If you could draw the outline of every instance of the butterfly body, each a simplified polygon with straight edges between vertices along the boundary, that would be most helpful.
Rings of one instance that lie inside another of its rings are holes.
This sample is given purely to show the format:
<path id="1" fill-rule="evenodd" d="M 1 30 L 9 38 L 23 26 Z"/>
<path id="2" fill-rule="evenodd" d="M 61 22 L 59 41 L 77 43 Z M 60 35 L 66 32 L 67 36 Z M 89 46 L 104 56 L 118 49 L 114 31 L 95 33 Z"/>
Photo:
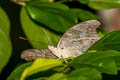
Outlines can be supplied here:
<path id="1" fill-rule="evenodd" d="M 65 48 L 57 48 L 53 46 L 48 46 L 49 50 L 56 56 L 60 59 L 63 58 L 65 58 L 73 56 L 79 56 L 82 52 L 80 50 L 78 54 L 77 50 L 78 52 L 77 48 L 69 48 L 71 47 L 67 48 L 63 49 Z"/>

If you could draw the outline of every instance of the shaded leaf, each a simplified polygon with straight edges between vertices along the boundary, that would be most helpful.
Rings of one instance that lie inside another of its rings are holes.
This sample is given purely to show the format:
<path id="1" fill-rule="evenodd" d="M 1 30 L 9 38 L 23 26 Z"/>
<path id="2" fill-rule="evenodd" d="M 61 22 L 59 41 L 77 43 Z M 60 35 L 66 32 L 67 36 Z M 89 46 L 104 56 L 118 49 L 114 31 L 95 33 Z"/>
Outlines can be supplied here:
<path id="1" fill-rule="evenodd" d="M 52 0 L 30 0 L 32 3 L 32 1 L 37 3 L 38 2 L 50 2 Z"/>
<path id="2" fill-rule="evenodd" d="M 33 64 L 29 67 L 25 69 L 22 75 L 20 80 L 24 80 L 25 78 L 29 76 L 37 73 L 43 71 L 45 71 L 58 66 L 61 66 L 63 61 L 60 61 L 59 59 L 59 61 L 55 59 L 46 59 L 42 58 L 40 59 L 36 59 Z"/>
<path id="3" fill-rule="evenodd" d="M 21 75 L 25 68 L 31 65 L 32 63 L 33 62 L 30 62 L 23 64 L 16 68 L 10 75 L 7 79 L 8 80 L 20 80 Z"/>
<path id="4" fill-rule="evenodd" d="M 48 80 L 68 80 L 66 75 L 61 73 L 57 73 L 53 75 L 48 78 Z"/>
<path id="5" fill-rule="evenodd" d="M 112 74 L 117 74 L 117 68 L 115 63 L 113 59 L 113 57 L 115 57 L 120 56 L 120 52 L 116 51 L 108 50 L 110 51 L 98 51 L 94 53 L 87 53 L 76 58 L 69 63 L 70 65 L 76 68 L 79 68 L 87 66 L 96 68 L 98 70 L 103 73 Z"/>
<path id="6" fill-rule="evenodd" d="M 88 4 L 89 0 L 78 0 L 80 3 L 84 4 Z"/>
<path id="7" fill-rule="evenodd" d="M 89 11 L 77 8 L 72 8 L 71 10 L 75 13 L 77 18 L 83 21 L 91 20 L 94 19 L 98 19 L 98 17 L 96 15 Z"/>
<path id="8" fill-rule="evenodd" d="M 76 69 L 71 73 L 68 75 L 69 80 L 102 80 L 102 76 L 101 76 L 100 72 L 93 68 L 85 67 L 84 68 Z"/>
<path id="9" fill-rule="evenodd" d="M 90 47 L 88 51 L 93 50 L 120 50 L 120 31 L 118 30 L 119 31 L 115 31 L 108 33 L 98 41 Z"/>
<path id="10" fill-rule="evenodd" d="M 116 57 L 113 58 L 115 62 L 118 69 L 119 71 L 120 69 L 120 56 Z"/>

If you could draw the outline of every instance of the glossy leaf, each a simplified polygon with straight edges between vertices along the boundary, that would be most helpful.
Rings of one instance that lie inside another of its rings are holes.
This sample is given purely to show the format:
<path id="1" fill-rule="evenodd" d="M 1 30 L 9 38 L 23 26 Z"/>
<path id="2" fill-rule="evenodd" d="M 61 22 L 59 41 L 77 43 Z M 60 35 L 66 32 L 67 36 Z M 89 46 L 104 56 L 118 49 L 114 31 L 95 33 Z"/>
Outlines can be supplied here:
<path id="1" fill-rule="evenodd" d="M 120 31 L 115 31 L 111 32 L 107 34 L 102 38 L 94 44 L 89 48 L 89 52 L 91 50 L 120 50 Z"/>
<path id="2" fill-rule="evenodd" d="M 95 53 L 87 53 L 76 58 L 69 63 L 71 65 L 76 68 L 80 68 L 86 66 L 93 67 L 100 71 L 100 72 L 110 74 L 117 74 L 117 67 L 114 61 L 113 57 L 117 57 L 120 56 L 120 52 L 116 51 L 108 50 L 110 51 L 99 51 Z"/>
<path id="3" fill-rule="evenodd" d="M 10 27 L 10 23 L 8 18 L 6 14 L 0 6 L 0 73 L 4 67 L 7 63 L 11 55 L 12 49 L 11 42 L 9 37 Z"/>
<path id="4" fill-rule="evenodd" d="M 68 75 L 68 80 L 102 80 L 102 76 L 101 76 L 100 72 L 93 68 L 85 67 L 83 68 L 77 69 L 73 71 L 73 72 Z"/>
<path id="5" fill-rule="evenodd" d="M 77 8 L 72 8 L 74 9 L 71 9 L 76 15 L 77 18 L 83 21 L 91 20 L 94 19 L 98 19 L 98 17 L 96 15 L 89 11 Z"/>
<path id="6" fill-rule="evenodd" d="M 63 61 L 60 61 L 59 59 L 59 61 L 55 59 L 46 59 L 42 58 L 40 59 L 36 59 L 31 66 L 25 69 L 22 75 L 20 80 L 24 80 L 25 78 L 36 73 L 43 71 L 45 71 L 58 66 L 61 66 Z"/>
<path id="7" fill-rule="evenodd" d="M 53 32 L 52 32 L 45 28 L 41 25 L 39 25 L 32 21 L 24 8 L 22 8 L 21 13 L 21 22 L 23 30 L 27 37 L 29 41 L 32 45 L 34 48 L 40 49 L 47 48 L 49 44 L 50 45 L 56 45 L 58 42 L 60 37 L 61 36 L 57 34 Z"/>
<path id="8" fill-rule="evenodd" d="M 21 75 L 25 68 L 31 65 L 32 63 L 33 62 L 30 62 L 23 64 L 16 68 L 10 75 L 7 79 L 8 80 L 20 80 Z"/>
<path id="9" fill-rule="evenodd" d="M 71 12 L 69 8 L 65 5 L 59 3 L 55 3 L 41 2 L 36 2 L 38 3 L 34 2 L 29 2 L 26 7 L 27 10 L 32 19 L 36 21 L 40 24 L 42 24 L 44 27 L 48 28 L 57 32 L 64 32 L 68 29 L 74 25 L 77 19 L 75 16 L 75 14 Z"/>

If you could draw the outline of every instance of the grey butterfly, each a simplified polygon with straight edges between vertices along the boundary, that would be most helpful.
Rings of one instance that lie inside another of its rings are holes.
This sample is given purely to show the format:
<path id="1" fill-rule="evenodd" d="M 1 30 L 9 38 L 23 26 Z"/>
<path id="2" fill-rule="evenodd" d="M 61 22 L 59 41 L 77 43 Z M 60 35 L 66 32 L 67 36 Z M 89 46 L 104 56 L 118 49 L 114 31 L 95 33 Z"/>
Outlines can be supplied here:
<path id="1" fill-rule="evenodd" d="M 32 60 L 33 60 L 33 55 L 34 57 L 34 59 L 40 57 L 52 58 L 56 58 L 56 57 L 60 59 L 62 58 L 66 58 L 74 56 L 79 56 L 87 51 L 90 46 L 94 44 L 94 43 L 100 39 L 100 38 L 96 31 L 96 28 L 98 28 L 100 24 L 100 22 L 96 20 L 91 20 L 83 22 L 82 22 L 74 26 L 67 30 L 61 38 L 57 46 L 58 47 L 50 46 L 49 44 L 47 52 L 46 50 L 38 50 L 32 49 L 24 51 L 23 52 L 21 56 L 22 58 L 27 60 L 28 58 Z M 32 53 L 32 54 L 29 53 L 33 52 Z M 32 56 L 27 56 L 30 55 Z"/>

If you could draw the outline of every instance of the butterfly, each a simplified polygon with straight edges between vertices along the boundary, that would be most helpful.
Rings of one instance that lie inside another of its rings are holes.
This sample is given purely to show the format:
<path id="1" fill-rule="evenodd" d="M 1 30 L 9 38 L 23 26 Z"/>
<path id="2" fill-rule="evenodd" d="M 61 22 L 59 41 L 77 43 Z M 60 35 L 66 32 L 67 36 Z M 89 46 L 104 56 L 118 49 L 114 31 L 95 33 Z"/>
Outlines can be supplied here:
<path id="1" fill-rule="evenodd" d="M 48 48 L 48 50 L 43 50 L 31 49 L 23 52 L 21 56 L 24 59 L 29 60 L 29 59 L 33 60 L 33 58 L 44 57 L 48 57 L 46 58 L 52 57 L 56 58 L 57 57 L 58 59 L 71 57 L 74 56 L 79 56 L 87 51 L 90 46 L 92 46 L 95 42 L 99 40 L 100 38 L 96 31 L 97 28 L 99 27 L 100 23 L 98 20 L 91 20 L 83 22 L 82 22 L 72 27 L 65 32 L 61 38 L 57 46 L 57 47 L 49 45 Z M 29 57 L 27 56 L 30 55 Z"/>

